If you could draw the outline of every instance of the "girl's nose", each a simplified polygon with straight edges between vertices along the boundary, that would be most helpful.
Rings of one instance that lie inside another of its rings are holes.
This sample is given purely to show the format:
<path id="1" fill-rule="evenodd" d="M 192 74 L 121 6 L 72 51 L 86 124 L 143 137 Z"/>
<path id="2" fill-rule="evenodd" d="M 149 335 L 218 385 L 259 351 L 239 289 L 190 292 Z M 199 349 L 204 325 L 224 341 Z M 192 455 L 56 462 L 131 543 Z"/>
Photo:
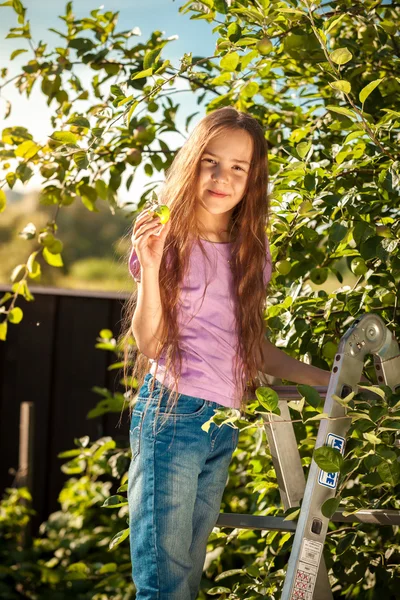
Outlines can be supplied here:
<path id="1" fill-rule="evenodd" d="M 213 178 L 219 181 L 227 181 L 228 177 L 228 170 L 223 168 L 221 165 L 216 165 L 213 171 Z"/>

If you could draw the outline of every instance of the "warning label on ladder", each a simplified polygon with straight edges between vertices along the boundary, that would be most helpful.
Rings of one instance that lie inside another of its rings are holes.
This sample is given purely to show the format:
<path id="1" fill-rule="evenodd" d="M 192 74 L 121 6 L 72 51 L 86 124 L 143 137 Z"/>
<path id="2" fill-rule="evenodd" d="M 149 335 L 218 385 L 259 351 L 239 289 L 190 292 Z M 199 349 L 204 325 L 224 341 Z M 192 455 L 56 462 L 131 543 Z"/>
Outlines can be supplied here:
<path id="1" fill-rule="evenodd" d="M 293 588 L 291 596 L 291 600 L 312 600 L 318 572 L 319 565 L 323 547 L 322 543 L 311 540 L 304 539 L 302 545 L 299 561 L 299 565 L 297 569 Z"/>
<path id="2" fill-rule="evenodd" d="M 318 480 L 318 484 L 334 489 L 336 488 L 339 474 L 338 472 L 333 472 L 331 473 L 320 470 Z M 335 434 L 329 433 L 327 437 L 326 446 L 329 446 L 339 450 L 342 455 L 344 454 L 345 442 L 344 438 Z"/>

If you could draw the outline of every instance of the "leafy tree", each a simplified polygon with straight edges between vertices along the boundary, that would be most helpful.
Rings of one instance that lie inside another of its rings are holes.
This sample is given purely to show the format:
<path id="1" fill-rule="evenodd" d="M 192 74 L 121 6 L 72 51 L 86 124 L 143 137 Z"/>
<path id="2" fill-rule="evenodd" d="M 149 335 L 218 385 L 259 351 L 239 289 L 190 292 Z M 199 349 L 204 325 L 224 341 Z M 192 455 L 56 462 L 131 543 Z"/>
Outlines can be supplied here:
<path id="1" fill-rule="evenodd" d="M 400 8 L 397 2 L 370 0 L 338 0 L 334 2 L 291 0 L 203 0 L 187 2 L 178 10 L 192 19 L 206 20 L 219 36 L 213 57 L 195 57 L 186 52 L 177 68 L 162 57 L 164 47 L 173 41 L 156 30 L 145 43 L 135 41 L 137 29 L 117 30 L 117 12 L 96 10 L 82 20 L 74 18 L 71 2 L 67 3 L 59 46 L 53 49 L 44 42 L 33 43 L 24 6 L 17 0 L 2 3 L 16 10 L 19 24 L 8 34 L 29 45 L 12 53 L 29 52 L 20 73 L 8 79 L 7 69 L 2 69 L 3 89 L 12 84 L 28 98 L 34 85 L 40 85 L 54 111 L 48 142 L 41 146 L 24 127 L 7 127 L 2 132 L 0 159 L 6 172 L 0 192 L 0 206 L 6 206 L 5 186 L 12 187 L 17 179 L 27 182 L 37 168 L 44 179 L 40 202 L 49 208 L 49 221 L 42 229 L 25 228 L 24 237 L 37 240 L 35 249 L 12 273 L 12 291 L 2 297 L 3 321 L 0 325 L 0 338 L 5 339 L 8 323 L 18 323 L 22 317 L 17 295 L 30 299 L 29 282 L 39 276 L 39 255 L 52 267 L 62 266 L 63 232 L 58 226 L 58 215 L 79 200 L 92 213 L 99 197 L 108 202 L 112 213 L 118 209 L 117 196 L 124 177 L 129 190 L 135 168 L 143 162 L 146 174 L 162 173 L 171 163 L 175 152 L 163 139 L 163 133 L 177 131 L 175 119 L 179 104 L 174 102 L 171 87 L 178 78 L 185 78 L 206 112 L 230 104 L 255 116 L 264 127 L 269 146 L 269 164 L 272 208 L 269 233 L 275 266 L 265 318 L 272 340 L 295 357 L 313 356 L 313 364 L 330 368 L 339 340 L 354 317 L 366 312 L 377 312 L 399 339 L 400 327 L 397 314 L 400 276 L 399 129 L 400 49 L 398 38 Z M 344 540 L 342 530 L 329 536 L 327 561 L 335 573 L 338 597 L 372 598 L 381 591 L 391 595 L 398 562 L 398 537 L 393 544 L 396 559 L 391 556 L 386 531 L 360 525 Z M 362 454 L 373 455 L 377 442 L 362 436 L 369 433 L 394 449 L 394 431 L 381 429 L 383 421 L 374 413 L 371 424 L 363 426 L 356 419 L 346 461 L 357 459 L 357 467 L 374 472 L 372 478 L 351 476 L 358 497 L 399 507 L 395 492 L 399 479 L 394 454 L 376 455 L 390 466 L 380 467 Z M 243 532 L 222 542 L 235 544 L 236 557 L 229 557 L 255 581 L 252 593 L 273 596 L 282 577 L 289 537 L 267 533 L 264 546 L 256 532 Z M 253 470 L 264 480 L 256 495 L 264 494 L 266 504 L 249 501 L 245 492 L 237 501 L 253 512 L 278 502 L 274 478 L 270 471 L 268 451 Z M 385 401 L 385 416 L 396 417 L 398 397 L 389 394 Z M 87 89 L 75 71 L 76 64 L 85 66 L 92 79 Z M 313 433 L 306 428 L 301 450 L 305 466 L 310 453 L 309 437 Z M 357 277 L 353 286 L 343 286 L 343 263 Z M 364 577 L 372 548 L 376 553 L 367 583 Z M 155 187 L 151 185 L 138 202 L 139 211 Z M 222 587 L 213 594 L 228 598 L 232 587 Z M 245 583 L 234 592 L 241 597 L 250 592 Z M 337 282 L 334 291 L 325 291 L 328 278 Z M 250 452 L 257 454 L 252 440 L 244 438 Z M 225 576 L 234 583 L 241 576 L 238 572 Z M 363 556 L 354 557 L 355 541 Z M 241 482 L 247 481 L 240 462 Z M 185 122 L 188 130 L 196 112 Z M 373 378 L 371 361 L 366 373 Z"/>

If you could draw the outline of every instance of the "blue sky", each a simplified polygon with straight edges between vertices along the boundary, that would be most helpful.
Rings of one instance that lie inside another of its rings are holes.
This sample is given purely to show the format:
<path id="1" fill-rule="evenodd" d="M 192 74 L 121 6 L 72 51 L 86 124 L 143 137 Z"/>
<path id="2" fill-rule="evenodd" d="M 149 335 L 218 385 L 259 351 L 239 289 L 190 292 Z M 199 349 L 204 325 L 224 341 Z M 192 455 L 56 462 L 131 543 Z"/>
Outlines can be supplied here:
<path id="1" fill-rule="evenodd" d="M 165 32 L 165 37 L 177 35 L 178 39 L 170 42 L 163 51 L 163 58 L 171 60 L 173 66 L 178 66 L 180 57 L 186 52 L 191 52 L 195 55 L 212 56 L 218 35 L 212 33 L 212 26 L 203 20 L 190 20 L 188 13 L 184 15 L 178 12 L 180 6 L 184 4 L 184 0 L 105 0 L 104 2 L 92 0 L 74 0 L 73 11 L 78 18 L 89 15 L 91 10 L 101 7 L 105 10 L 120 11 L 117 29 L 124 30 L 138 27 L 143 35 L 132 39 L 145 42 L 153 31 L 158 30 Z M 35 86 L 29 100 L 20 96 L 10 83 L 4 90 L 3 97 L 12 102 L 12 112 L 9 118 L 3 122 L 5 106 L 4 100 L 0 100 L 0 116 L 1 128 L 18 124 L 27 127 L 38 141 L 44 141 L 52 130 L 49 118 L 52 112 L 52 107 L 48 108 L 39 86 Z M 60 37 L 48 31 L 50 27 L 64 31 L 64 22 L 57 16 L 65 12 L 66 0 L 22 0 L 27 10 L 26 18 L 30 21 L 32 36 L 35 41 L 43 40 L 53 47 L 60 43 Z M 29 47 L 26 40 L 4 39 L 10 28 L 18 26 L 15 13 L 10 7 L 0 7 L 0 65 L 9 67 L 9 76 L 17 72 L 16 68 L 29 56 L 27 52 L 10 63 L 9 58 L 14 48 Z M 204 114 L 203 106 L 197 106 L 195 94 L 189 90 L 174 95 L 174 101 L 181 104 L 177 116 L 177 122 L 182 130 L 187 115 L 200 111 L 191 124 L 191 129 Z M 121 200 L 131 198 L 133 188 L 136 197 L 140 197 L 144 184 L 151 180 L 138 168 L 129 194 L 121 188 Z M 23 188 L 17 184 L 14 189 L 18 191 L 37 188 L 41 181 L 41 177 L 34 177 L 32 182 Z M 172 136 L 168 138 L 165 134 L 163 138 L 173 147 L 175 139 L 182 143 L 182 137 Z M 187 85 L 183 82 L 178 86 L 187 89 Z"/>

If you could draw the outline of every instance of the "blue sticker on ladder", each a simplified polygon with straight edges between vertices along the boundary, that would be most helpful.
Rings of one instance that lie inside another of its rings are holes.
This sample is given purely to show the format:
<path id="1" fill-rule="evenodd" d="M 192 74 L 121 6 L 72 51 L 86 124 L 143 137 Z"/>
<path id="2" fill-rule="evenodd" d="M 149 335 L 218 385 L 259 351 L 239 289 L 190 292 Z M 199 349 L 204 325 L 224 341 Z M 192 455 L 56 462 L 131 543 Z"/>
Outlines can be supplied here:
<path id="1" fill-rule="evenodd" d="M 337 472 L 331 473 L 320 470 L 318 479 L 318 483 L 328 488 L 335 489 L 337 485 L 339 473 Z M 345 439 L 343 437 L 330 433 L 329 433 L 327 438 L 326 445 L 334 448 L 339 450 L 342 455 L 344 454 L 345 443 Z"/>

